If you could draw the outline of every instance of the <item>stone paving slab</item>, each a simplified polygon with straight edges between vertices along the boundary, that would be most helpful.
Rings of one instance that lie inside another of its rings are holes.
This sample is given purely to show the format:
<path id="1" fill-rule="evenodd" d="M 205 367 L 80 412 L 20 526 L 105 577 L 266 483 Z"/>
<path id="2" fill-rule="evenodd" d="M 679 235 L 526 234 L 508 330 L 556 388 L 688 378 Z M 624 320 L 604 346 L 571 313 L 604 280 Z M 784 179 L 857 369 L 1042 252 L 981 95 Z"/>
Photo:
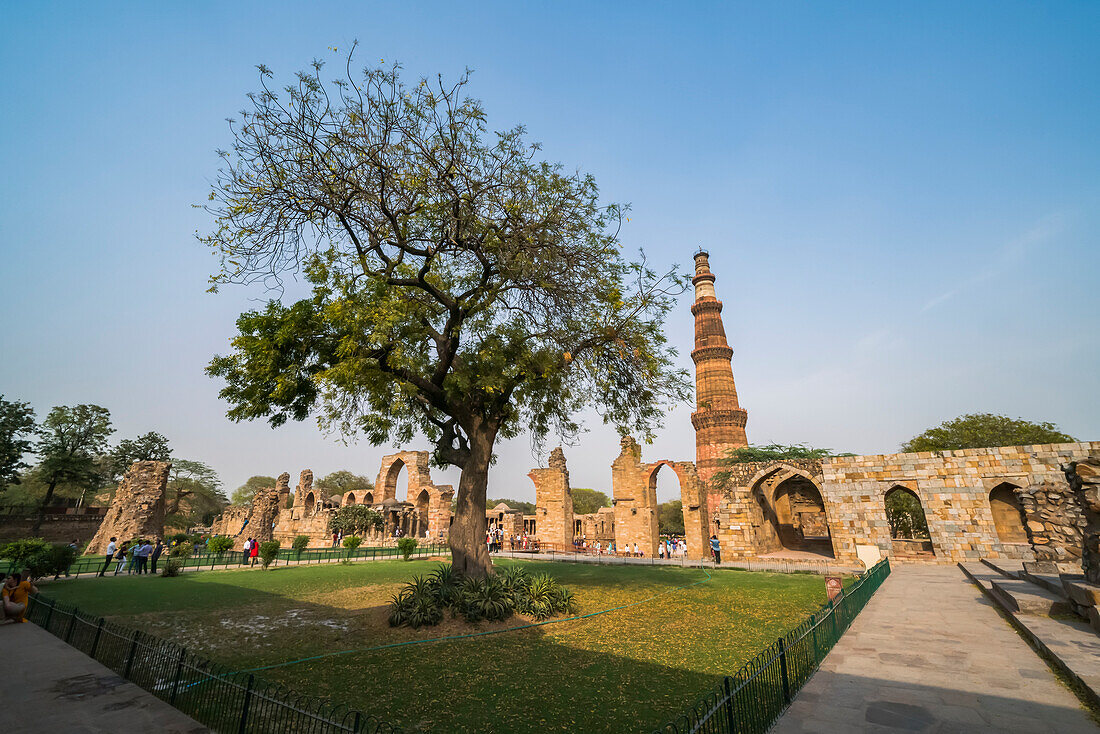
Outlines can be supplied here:
<path id="1" fill-rule="evenodd" d="M 959 569 L 952 566 L 897 566 L 774 727 L 773 734 L 827 734 L 907 732 L 926 734 L 1003 733 L 1012 734 L 1094 734 L 1100 730 L 1072 693 L 1057 681 L 1045 663 L 1011 628 Z"/>
<path id="2" fill-rule="evenodd" d="M 3 652 L 4 681 L 0 688 L 0 731 L 48 732 L 52 734 L 117 734 L 123 732 L 178 734 L 203 734 L 211 730 L 35 625 L 24 623 L 0 625 L 0 648 Z"/>

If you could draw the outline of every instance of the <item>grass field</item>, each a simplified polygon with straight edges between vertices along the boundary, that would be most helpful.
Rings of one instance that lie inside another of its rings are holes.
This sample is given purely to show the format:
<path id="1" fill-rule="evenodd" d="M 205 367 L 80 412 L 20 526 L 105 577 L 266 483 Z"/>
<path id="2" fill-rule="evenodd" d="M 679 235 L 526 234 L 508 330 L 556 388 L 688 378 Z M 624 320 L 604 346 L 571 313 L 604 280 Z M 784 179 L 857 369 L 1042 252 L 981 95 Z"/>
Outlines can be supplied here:
<path id="1" fill-rule="evenodd" d="M 520 564 L 549 573 L 576 592 L 581 614 L 662 596 L 637 606 L 585 619 L 478 637 L 345 654 L 262 671 L 261 675 L 302 692 L 345 703 L 410 731 L 503 732 L 575 731 L 588 733 L 652 730 L 680 711 L 723 674 L 731 674 L 747 659 L 819 607 L 825 599 L 823 579 L 816 576 L 717 571 L 706 583 L 674 589 L 707 578 L 700 569 L 499 561 L 498 565 Z M 414 574 L 428 574 L 437 562 L 388 562 L 208 572 L 172 578 L 138 577 L 60 581 L 42 588 L 45 594 L 159 636 L 170 638 L 225 664 L 244 669 L 333 652 L 517 626 L 527 621 L 518 616 L 501 623 L 471 625 L 448 618 L 438 627 L 415 630 L 387 626 L 386 605 L 390 595 Z"/>

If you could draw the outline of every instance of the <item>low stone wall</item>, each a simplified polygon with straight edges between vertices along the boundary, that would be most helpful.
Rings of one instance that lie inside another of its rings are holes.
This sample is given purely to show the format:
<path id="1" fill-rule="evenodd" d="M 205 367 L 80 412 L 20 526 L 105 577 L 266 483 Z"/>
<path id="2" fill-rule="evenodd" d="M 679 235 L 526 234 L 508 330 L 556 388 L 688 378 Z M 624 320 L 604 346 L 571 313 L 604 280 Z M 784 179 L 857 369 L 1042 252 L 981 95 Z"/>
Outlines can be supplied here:
<path id="1" fill-rule="evenodd" d="M 80 544 L 93 538 L 103 520 L 103 515 L 97 514 L 88 515 L 70 514 L 46 514 L 38 531 L 32 531 L 37 516 L 0 516 L 0 543 L 35 537 L 44 539 L 52 543 L 68 543 L 75 540 Z"/>

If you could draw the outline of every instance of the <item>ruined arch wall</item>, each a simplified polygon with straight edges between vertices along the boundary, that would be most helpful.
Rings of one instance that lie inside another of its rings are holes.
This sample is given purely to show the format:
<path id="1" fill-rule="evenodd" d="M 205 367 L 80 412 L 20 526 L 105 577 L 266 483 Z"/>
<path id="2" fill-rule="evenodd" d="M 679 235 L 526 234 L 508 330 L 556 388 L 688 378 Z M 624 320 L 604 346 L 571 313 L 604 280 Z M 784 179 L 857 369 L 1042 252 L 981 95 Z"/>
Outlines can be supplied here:
<path id="1" fill-rule="evenodd" d="M 566 460 L 561 447 L 557 447 L 551 452 L 547 468 L 535 468 L 528 475 L 536 488 L 536 509 L 535 518 L 536 532 L 540 542 L 549 548 L 563 550 L 572 546 L 574 532 L 574 518 L 573 503 Z"/>
<path id="2" fill-rule="evenodd" d="M 664 465 L 676 473 L 681 489 L 688 557 L 694 559 L 705 558 L 709 553 L 707 541 L 711 525 L 706 493 L 693 462 L 674 462 L 666 460 L 642 464 L 640 447 L 632 437 L 626 436 L 621 441 L 621 452 L 612 465 L 612 483 L 616 546 L 624 549 L 637 543 L 641 551 L 651 558 L 656 553 L 659 536 L 655 486 L 656 474 Z"/>

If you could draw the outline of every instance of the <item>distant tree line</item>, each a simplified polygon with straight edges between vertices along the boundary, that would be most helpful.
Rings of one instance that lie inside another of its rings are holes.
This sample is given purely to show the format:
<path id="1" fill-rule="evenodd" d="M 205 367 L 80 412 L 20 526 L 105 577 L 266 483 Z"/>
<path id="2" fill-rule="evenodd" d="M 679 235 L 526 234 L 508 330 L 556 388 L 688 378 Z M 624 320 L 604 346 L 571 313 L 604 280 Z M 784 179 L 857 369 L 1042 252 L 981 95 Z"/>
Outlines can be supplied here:
<path id="1" fill-rule="evenodd" d="M 23 505 L 38 508 L 34 531 L 38 530 L 47 508 L 60 502 L 81 504 L 108 503 L 132 462 L 146 460 L 172 461 L 166 494 L 166 527 L 183 529 L 194 524 L 209 522 L 228 503 L 215 470 L 202 462 L 173 456 L 168 439 L 160 433 L 153 431 L 109 445 L 109 438 L 115 432 L 108 409 L 92 404 L 53 407 L 39 423 L 31 406 L 25 402 L 8 400 L 0 394 L 0 505 Z"/>

